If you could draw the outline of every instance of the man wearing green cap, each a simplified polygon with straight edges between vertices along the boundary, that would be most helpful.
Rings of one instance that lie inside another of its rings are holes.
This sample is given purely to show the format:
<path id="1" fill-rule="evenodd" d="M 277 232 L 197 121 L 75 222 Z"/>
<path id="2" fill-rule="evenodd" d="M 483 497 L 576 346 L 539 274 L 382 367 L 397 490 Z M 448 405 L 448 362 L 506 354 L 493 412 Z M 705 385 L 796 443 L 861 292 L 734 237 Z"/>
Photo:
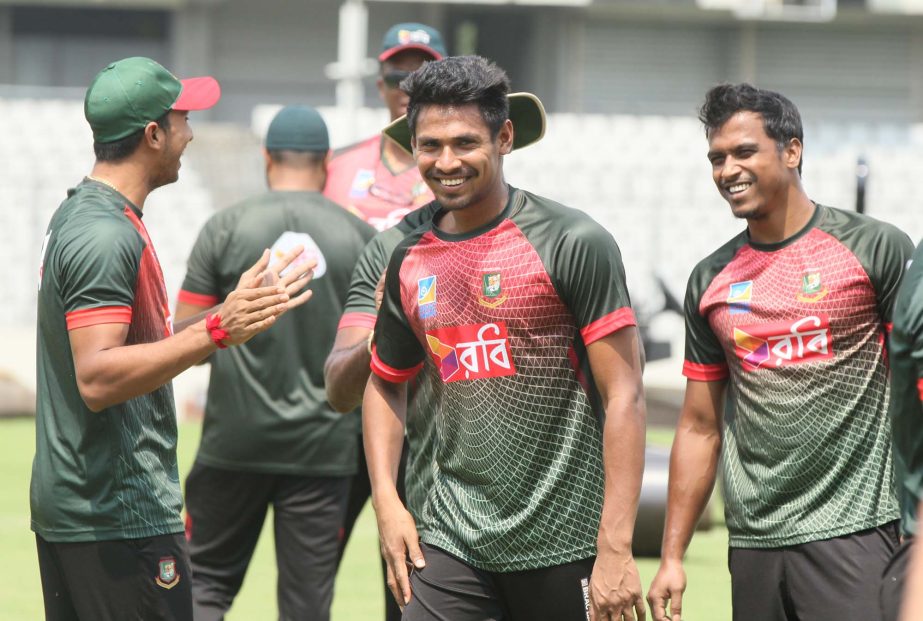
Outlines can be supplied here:
<path id="1" fill-rule="evenodd" d="M 382 547 L 394 596 L 405 606 L 403 621 L 491 621 L 525 619 L 532 621 L 632 621 L 645 615 L 631 544 L 644 458 L 644 410 L 639 339 L 628 295 L 619 251 L 611 235 L 585 214 L 508 185 L 503 176 L 503 156 L 542 137 L 545 117 L 537 98 L 510 94 L 506 72 L 481 57 L 450 57 L 424 66 L 401 83 L 409 97 L 408 116 L 385 130 L 413 153 L 419 170 L 436 197 L 436 213 L 399 242 L 390 259 L 372 345 L 372 374 L 363 398 L 364 441 Z M 408 383 L 421 375 L 433 390 L 429 409 L 436 432 L 429 464 L 433 477 L 419 516 L 411 516 L 398 497 L 394 480 L 404 434 Z"/>
<path id="2" fill-rule="evenodd" d="M 322 364 L 333 343 L 353 268 L 375 229 L 322 196 L 329 150 L 327 126 L 315 109 L 304 106 L 286 106 L 274 117 L 266 134 L 264 154 L 269 191 L 215 214 L 205 225 L 193 247 L 177 307 L 177 318 L 188 317 L 208 308 L 234 287 L 235 274 L 269 246 L 274 259 L 296 246 L 304 246 L 303 260 L 316 261 L 311 303 L 286 317 L 276 328 L 235 350 L 213 355 L 201 445 L 186 483 L 187 527 L 194 578 L 193 592 L 196 621 L 221 620 L 239 591 L 270 504 L 273 508 L 278 576 L 278 607 L 280 619 L 328 620 L 350 478 L 357 473 L 358 445 L 353 417 L 337 413 L 326 401 Z"/>
<path id="3" fill-rule="evenodd" d="M 176 459 L 176 423 L 171 378 L 223 347 L 240 345 L 275 323 L 278 316 L 308 299 L 310 292 L 295 295 L 308 282 L 311 263 L 279 277 L 301 250 L 296 248 L 271 268 L 268 251 L 243 273 L 218 307 L 174 327 L 159 262 L 142 220 L 144 202 L 151 190 L 176 180 L 181 156 L 193 133 L 187 123 L 188 111 L 210 108 L 219 98 L 219 86 L 212 77 L 179 80 L 150 58 L 130 58 L 111 64 L 96 76 L 85 96 L 85 115 L 93 130 L 96 161 L 91 173 L 69 195 L 52 217 L 43 242 L 38 301 L 36 452 L 31 483 L 32 528 L 35 532 L 47 619 L 117 620 L 133 618 L 192 619 L 191 576 L 180 511 L 182 506 Z"/>

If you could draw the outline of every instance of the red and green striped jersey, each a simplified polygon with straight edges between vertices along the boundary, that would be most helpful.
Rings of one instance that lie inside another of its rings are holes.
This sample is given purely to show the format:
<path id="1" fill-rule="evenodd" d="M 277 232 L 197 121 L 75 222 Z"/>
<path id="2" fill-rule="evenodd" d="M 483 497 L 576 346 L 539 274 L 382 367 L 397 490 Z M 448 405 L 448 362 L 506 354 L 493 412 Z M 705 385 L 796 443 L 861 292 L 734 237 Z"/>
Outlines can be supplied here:
<path id="1" fill-rule="evenodd" d="M 826 539 L 876 526 L 898 518 L 893 486 L 888 403 L 888 370 L 884 341 L 900 279 L 913 246 L 907 236 L 894 227 L 865 216 L 817 205 L 811 220 L 800 232 L 778 244 L 757 244 L 741 233 L 697 265 L 690 278 L 685 301 L 686 329 L 685 376 L 700 381 L 728 380 L 729 392 L 722 425 L 722 469 L 730 543 L 734 547 L 778 547 Z"/>
<path id="2" fill-rule="evenodd" d="M 317 192 L 267 191 L 213 215 L 201 230 L 189 258 L 187 273 L 178 299 L 205 307 L 219 302 L 235 289 L 241 273 L 257 261 L 265 248 L 270 248 L 274 258 L 301 244 L 304 248 L 304 259 L 313 258 L 318 262 L 309 288 L 314 292 L 310 301 L 284 315 L 269 329 L 239 346 L 218 351 L 210 358 L 211 372 L 201 441 L 196 459 L 212 467 L 229 470 L 307 476 L 349 476 L 355 473 L 358 453 L 356 416 L 339 414 L 327 403 L 323 367 L 327 354 L 332 348 L 352 273 L 362 250 L 375 230 Z"/>
<path id="3" fill-rule="evenodd" d="M 923 498 L 923 243 L 914 251 L 913 260 L 903 280 L 894 308 L 893 328 L 890 335 L 889 348 L 891 367 L 891 394 L 890 411 L 892 420 L 895 467 L 898 495 L 902 513 L 902 526 L 905 533 L 915 535 L 918 530 L 917 506 Z"/>
<path id="4" fill-rule="evenodd" d="M 168 301 L 158 259 L 141 219 L 141 211 L 120 194 L 100 183 L 87 179 L 70 192 L 50 221 L 43 246 L 38 298 L 36 451 L 31 480 L 32 529 L 48 541 L 63 542 L 128 539 L 180 532 L 184 529 L 180 516 L 182 502 L 176 462 L 176 422 L 172 386 L 168 383 L 149 393 L 94 413 L 87 408 L 78 391 L 68 331 L 97 324 L 120 323 L 128 325 L 127 345 L 157 342 L 173 333 Z"/>
<path id="5" fill-rule="evenodd" d="M 399 243 L 389 263 L 384 300 L 375 329 L 372 370 L 388 382 L 408 381 L 422 368 L 439 378 L 432 395 L 434 438 L 431 485 L 422 510 L 422 539 L 483 570 L 504 572 L 552 566 L 595 555 L 603 492 L 602 447 L 602 406 L 587 360 L 586 346 L 635 322 L 626 288 L 620 253 L 611 235 L 587 215 L 512 187 L 508 204 L 494 221 L 465 235 L 450 235 L 427 222 Z"/>
<path id="6" fill-rule="evenodd" d="M 396 225 L 405 215 L 433 200 L 433 195 L 422 179 L 416 165 L 412 164 L 402 170 L 392 171 L 382 159 L 382 135 L 378 134 L 370 138 L 337 151 L 328 166 L 328 174 L 324 193 L 327 197 L 361 218 L 379 231 L 384 231 Z"/>

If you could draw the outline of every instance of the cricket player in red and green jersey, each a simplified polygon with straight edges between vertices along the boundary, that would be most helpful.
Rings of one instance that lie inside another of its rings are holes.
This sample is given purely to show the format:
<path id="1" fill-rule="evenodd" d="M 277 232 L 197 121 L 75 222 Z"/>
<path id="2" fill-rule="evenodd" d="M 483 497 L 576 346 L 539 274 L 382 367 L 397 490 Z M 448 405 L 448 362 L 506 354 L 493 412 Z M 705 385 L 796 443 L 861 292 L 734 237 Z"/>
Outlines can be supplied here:
<path id="1" fill-rule="evenodd" d="M 388 267 L 382 306 L 376 322 L 371 377 L 363 401 L 364 437 L 380 534 L 395 596 L 404 606 L 404 621 L 437 620 L 448 610 L 455 621 L 505 619 L 584 621 L 591 610 L 596 620 L 644 618 L 644 609 L 631 544 L 643 465 L 644 417 L 640 346 L 617 246 L 609 233 L 585 214 L 505 184 L 501 163 L 520 137 L 539 135 L 545 118 L 535 97 L 510 97 L 507 74 L 481 57 L 452 57 L 425 65 L 402 83 L 410 98 L 407 121 L 401 123 L 422 175 L 435 194 L 438 211 L 397 246 Z M 421 371 L 438 375 L 434 398 L 433 481 L 423 504 L 421 533 L 397 496 L 395 485 L 406 407 L 406 383 Z"/>
<path id="2" fill-rule="evenodd" d="M 93 131 L 96 160 L 91 174 L 72 190 L 50 220 L 43 245 L 38 298 L 36 449 L 31 482 L 31 525 L 35 533 L 47 620 L 192 619 L 191 576 L 180 511 L 182 506 L 176 455 L 177 430 L 171 379 L 220 348 L 243 343 L 273 324 L 278 316 L 306 300 L 309 294 L 294 295 L 308 282 L 295 271 L 276 285 L 257 288 L 269 263 L 269 252 L 240 278 L 221 304 L 174 328 L 158 257 L 142 219 L 145 200 L 155 188 L 177 181 L 181 155 L 193 137 L 187 112 L 212 107 L 220 97 L 218 83 L 210 76 L 181 81 L 151 59 L 136 57 L 113 62 L 98 74 L 86 93 L 85 115 Z M 298 248 L 280 261 L 273 278 L 301 252 Z"/>
<path id="3" fill-rule="evenodd" d="M 713 486 L 720 454 L 728 531 L 734 620 L 777 621 L 878 620 L 878 587 L 882 570 L 898 541 L 898 509 L 894 493 L 888 406 L 888 369 L 885 342 L 897 291 L 912 245 L 906 235 L 885 222 L 811 202 L 801 185 L 802 131 L 798 109 L 782 95 L 741 84 L 719 86 L 709 91 L 701 111 L 715 184 L 736 217 L 746 219 L 748 228 L 698 264 L 690 278 L 685 300 L 687 388 L 671 456 L 669 495 L 661 565 L 647 595 L 656 621 L 681 619 L 686 579 L 681 560 Z"/>

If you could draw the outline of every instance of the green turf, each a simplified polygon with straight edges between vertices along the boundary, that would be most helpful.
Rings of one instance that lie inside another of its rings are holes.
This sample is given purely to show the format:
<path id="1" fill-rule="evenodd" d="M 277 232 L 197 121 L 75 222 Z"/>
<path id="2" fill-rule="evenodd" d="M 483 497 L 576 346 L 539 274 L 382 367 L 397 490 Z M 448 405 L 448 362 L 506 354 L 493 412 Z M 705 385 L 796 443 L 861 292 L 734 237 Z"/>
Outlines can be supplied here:
<path id="1" fill-rule="evenodd" d="M 0 564 L 0 619 L 7 621 L 31 621 L 42 618 L 41 591 L 35 554 L 34 536 L 29 530 L 28 488 L 34 444 L 34 428 L 31 420 L 0 421 L 2 444 L 0 452 L 0 548 L 3 554 Z M 333 611 L 333 621 L 372 621 L 383 618 L 383 610 L 374 519 L 368 508 L 357 525 L 345 557 L 337 583 Z M 730 585 L 726 567 L 727 533 L 721 526 L 710 531 L 697 534 L 690 549 L 686 564 L 690 589 L 684 603 L 684 619 L 695 621 L 725 621 L 730 619 Z M 231 621 L 275 618 L 275 571 L 271 530 L 266 529 L 263 534 L 241 592 L 227 618 Z M 200 428 L 195 424 L 182 424 L 180 430 L 180 460 L 181 476 L 185 476 L 194 455 Z M 643 585 L 645 590 L 657 569 L 657 559 L 638 559 Z M 650 440 L 658 444 L 669 443 L 670 432 L 651 429 Z"/>

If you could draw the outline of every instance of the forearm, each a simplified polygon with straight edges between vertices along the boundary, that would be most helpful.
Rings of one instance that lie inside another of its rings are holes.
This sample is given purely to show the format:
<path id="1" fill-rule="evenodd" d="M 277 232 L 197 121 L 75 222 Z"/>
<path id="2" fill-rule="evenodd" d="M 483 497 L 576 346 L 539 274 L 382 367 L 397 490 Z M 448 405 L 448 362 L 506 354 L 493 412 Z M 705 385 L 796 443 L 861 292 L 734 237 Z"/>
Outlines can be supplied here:
<path id="1" fill-rule="evenodd" d="M 199 307 L 195 307 L 181 303 L 179 303 L 176 310 L 173 327 L 175 333 L 179 333 L 191 326 L 205 319 L 206 315 L 220 311 L 221 305 L 216 305 L 210 308 Z"/>
<path id="2" fill-rule="evenodd" d="M 367 385 L 363 400 L 363 438 L 370 479 L 373 505 L 377 512 L 385 503 L 400 502 L 396 486 L 400 458 L 403 445 L 406 404 L 406 384 L 392 384 L 373 374 Z"/>
<path id="3" fill-rule="evenodd" d="M 202 321 L 198 326 L 154 343 L 120 346 L 101 350 L 83 359 L 77 374 L 78 387 L 85 402 L 92 411 L 98 411 L 151 392 L 171 380 L 180 373 L 206 357 L 216 349 Z"/>
<path id="4" fill-rule="evenodd" d="M 337 411 L 345 413 L 353 410 L 360 405 L 365 388 L 369 378 L 371 357 L 368 351 L 367 336 L 342 347 L 335 347 L 328 357 L 324 369 L 327 398 L 332 407 Z"/>
<path id="5" fill-rule="evenodd" d="M 681 561 L 690 542 L 697 523 L 709 499 L 714 487 L 721 442 L 719 430 L 711 428 L 698 428 L 693 423 L 685 424 L 681 421 L 676 434 L 671 452 L 666 523 L 662 548 L 662 559 Z"/>
<path id="6" fill-rule="evenodd" d="M 604 498 L 597 545 L 600 549 L 604 547 L 623 553 L 630 553 L 640 493 L 644 464 L 646 412 L 642 390 L 639 386 L 629 394 L 620 394 L 611 399 L 606 408 L 606 416 L 603 431 L 603 456 L 605 476 Z"/>

